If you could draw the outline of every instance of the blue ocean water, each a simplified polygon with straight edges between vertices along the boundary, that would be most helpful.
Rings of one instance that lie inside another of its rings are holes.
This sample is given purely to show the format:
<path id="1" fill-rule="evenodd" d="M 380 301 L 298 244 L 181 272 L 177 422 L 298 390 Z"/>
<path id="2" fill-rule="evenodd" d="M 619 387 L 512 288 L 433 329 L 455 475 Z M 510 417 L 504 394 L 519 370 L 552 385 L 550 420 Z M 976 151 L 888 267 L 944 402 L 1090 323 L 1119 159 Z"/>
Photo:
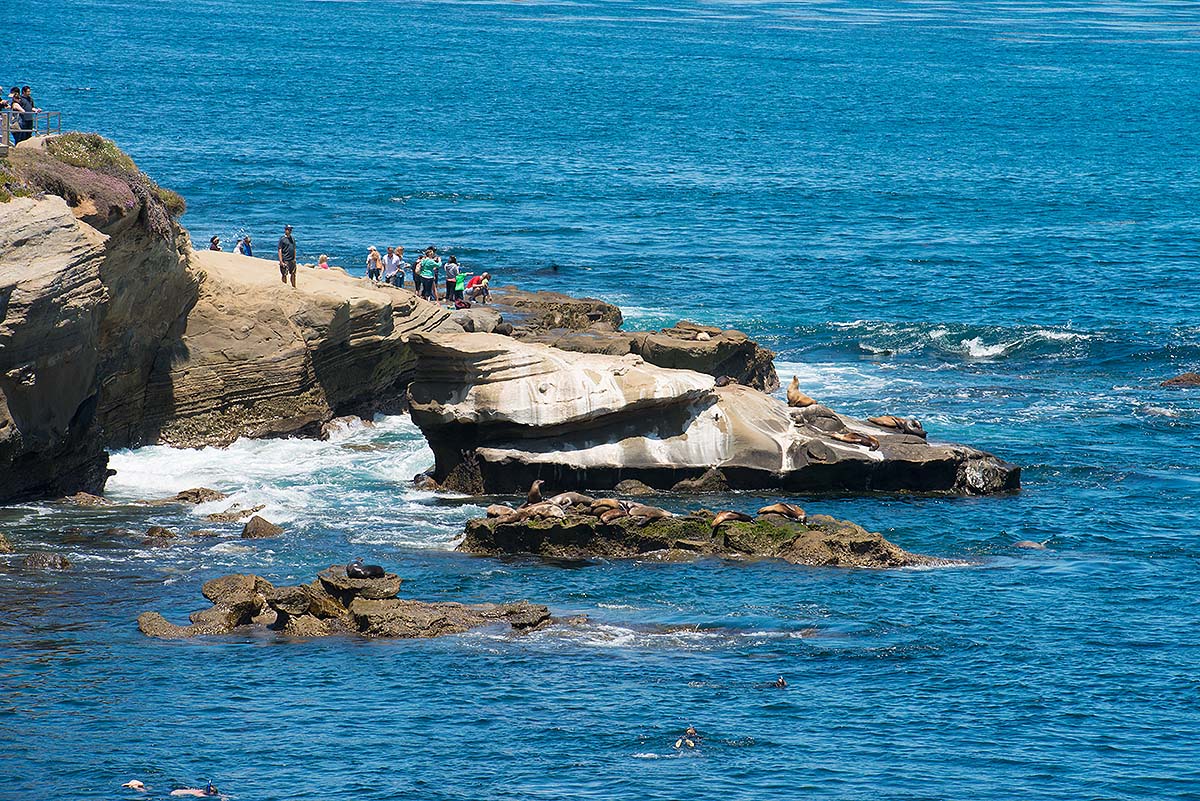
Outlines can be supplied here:
<path id="1" fill-rule="evenodd" d="M 937 437 L 977 444 L 1025 467 L 1019 496 L 977 499 L 799 497 L 807 508 L 853 519 L 911 550 L 969 560 L 969 568 L 866 573 L 771 564 L 564 564 L 471 558 L 449 550 L 477 505 L 404 486 L 431 457 L 405 417 L 328 442 L 241 442 L 226 450 L 145 449 L 115 455 L 111 497 L 127 502 L 201 484 L 221 488 L 287 526 L 284 538 L 244 545 L 232 531 L 159 550 L 111 527 L 212 527 L 191 513 L 129 506 L 83 511 L 53 504 L 0 509 L 0 526 L 19 549 L 65 549 L 77 568 L 63 575 L 0 571 L 0 799 L 121 798 L 120 783 L 141 777 L 157 796 L 210 778 L 237 799 L 720 798 L 1200 798 L 1199 398 L 1157 383 L 1200 362 L 1197 291 L 1200 11 L 1190 2 L 558 2 L 135 2 L 128 0 L 9 0 L 23 38 L 0 59 L 0 80 L 33 84 L 39 106 L 64 110 L 68 126 L 111 135 L 153 176 L 186 196 L 193 239 L 249 233 L 268 254 L 285 221 L 294 224 L 301 254 L 360 270 L 368 245 L 438 246 L 507 283 L 596 295 L 621 303 L 633 327 L 690 319 L 742 328 L 777 349 L 782 376 L 799 375 L 806 392 L 848 413 L 911 412 Z M 148 608 L 182 621 L 208 577 L 248 569 L 286 583 L 357 554 L 397 569 L 416 598 L 476 601 L 528 598 L 593 622 L 516 639 L 492 631 L 425 642 L 282 642 L 269 636 L 175 643 L 142 638 L 133 619 Z M 700 748 L 680 754 L 671 745 L 689 723 L 705 735 Z M 753 510 L 763 499 L 737 495 L 711 502 Z M 1012 549 L 1017 539 L 1050 540 L 1044 553 Z M 782 673 L 786 691 L 763 687 Z"/>

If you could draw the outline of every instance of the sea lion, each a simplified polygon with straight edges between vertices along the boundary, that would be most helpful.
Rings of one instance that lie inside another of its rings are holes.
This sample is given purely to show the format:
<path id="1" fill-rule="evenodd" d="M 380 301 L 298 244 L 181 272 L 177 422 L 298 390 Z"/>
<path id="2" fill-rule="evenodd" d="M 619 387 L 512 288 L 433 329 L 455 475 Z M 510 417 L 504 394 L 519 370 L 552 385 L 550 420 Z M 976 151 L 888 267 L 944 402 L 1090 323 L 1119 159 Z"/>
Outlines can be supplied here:
<path id="1" fill-rule="evenodd" d="M 579 505 L 590 506 L 594 501 L 593 497 L 576 492 L 563 492 L 549 499 L 550 502 L 563 507 L 574 505 Z"/>
<path id="2" fill-rule="evenodd" d="M 371 565 L 363 564 L 362 557 L 356 559 L 345 567 L 347 577 L 357 579 L 382 578 L 385 574 L 384 568 L 378 565 Z"/>
<path id="3" fill-rule="evenodd" d="M 834 431 L 827 434 L 830 438 L 846 443 L 865 446 L 872 450 L 877 450 L 880 445 L 879 441 L 874 437 L 854 431 Z"/>
<path id="4" fill-rule="evenodd" d="M 487 507 L 485 511 L 487 518 L 496 518 L 503 517 L 514 514 L 516 510 L 508 506 L 500 504 L 492 504 Z"/>
<path id="5" fill-rule="evenodd" d="M 868 418 L 868 422 L 881 427 L 895 429 L 903 433 L 924 438 L 927 436 L 922 424 L 915 418 L 904 418 L 892 415 L 883 415 L 885 416 L 872 417 Z"/>
<path id="6" fill-rule="evenodd" d="M 799 387 L 798 377 L 794 375 L 786 391 L 787 402 L 789 407 L 804 408 L 815 404 L 816 401 L 802 392 Z"/>
<path id="7" fill-rule="evenodd" d="M 601 512 L 621 508 L 621 503 L 618 499 L 612 498 L 601 498 L 593 501 L 589 508 L 592 515 L 599 515 Z"/>
<path id="8" fill-rule="evenodd" d="M 783 516 L 793 520 L 804 521 L 806 517 L 806 513 L 804 509 L 795 505 L 781 502 L 760 508 L 757 513 L 759 515 L 774 514 Z"/>
<path id="9" fill-rule="evenodd" d="M 736 379 L 726 375 L 722 375 L 715 379 L 715 387 L 724 387 L 732 385 L 736 385 L 739 383 Z"/>
<path id="10" fill-rule="evenodd" d="M 614 508 L 603 512 L 599 517 L 602 523 L 608 524 L 620 518 L 628 517 L 629 513 L 620 508 Z"/>
<path id="11" fill-rule="evenodd" d="M 1013 543 L 1013 547 L 1018 548 L 1036 550 L 1047 550 L 1047 543 L 1051 540 L 1049 539 L 1040 542 L 1028 540 L 1021 540 Z"/>
<path id="12" fill-rule="evenodd" d="M 527 495 L 526 506 L 532 506 L 539 503 L 543 500 L 540 489 L 544 482 L 541 478 L 533 481 Z"/>
<path id="13" fill-rule="evenodd" d="M 712 337 L 709 333 L 704 331 L 701 331 L 696 334 L 695 339 L 697 341 L 710 341 Z"/>
<path id="14" fill-rule="evenodd" d="M 562 519 L 566 517 L 566 513 L 561 506 L 545 501 L 523 508 L 526 518 L 541 519 Z"/>
<path id="15" fill-rule="evenodd" d="M 733 521 L 742 522 L 753 522 L 753 517 L 740 512 L 729 510 L 725 510 L 718 513 L 713 519 L 711 525 L 714 530 L 718 528 L 725 523 Z"/>
<path id="16" fill-rule="evenodd" d="M 646 505 L 636 505 L 628 511 L 629 516 L 637 518 L 639 522 L 643 526 L 654 520 L 669 518 L 674 517 L 673 514 L 660 508 Z"/>

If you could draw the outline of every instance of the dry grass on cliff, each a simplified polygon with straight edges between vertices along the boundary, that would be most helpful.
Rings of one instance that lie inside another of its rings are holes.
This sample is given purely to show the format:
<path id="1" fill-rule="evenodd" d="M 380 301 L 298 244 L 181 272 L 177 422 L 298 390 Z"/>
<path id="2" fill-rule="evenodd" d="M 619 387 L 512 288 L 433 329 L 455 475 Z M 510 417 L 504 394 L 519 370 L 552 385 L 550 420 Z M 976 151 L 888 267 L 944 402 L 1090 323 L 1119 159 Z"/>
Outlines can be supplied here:
<path id="1" fill-rule="evenodd" d="M 143 222 L 148 230 L 165 237 L 173 236 L 174 229 L 172 222 L 186 211 L 186 203 L 177 193 L 159 186 L 139 169 L 130 157 L 111 141 L 96 134 L 70 133 L 48 138 L 42 148 L 23 148 L 10 151 L 8 174 L 17 179 L 11 184 L 28 194 L 43 193 L 60 196 L 74 207 L 94 207 L 96 214 L 105 219 L 118 217 L 140 208 Z M 18 194 L 0 174 L 0 190 L 12 195 Z M 0 200 L 8 200 L 0 193 Z"/>

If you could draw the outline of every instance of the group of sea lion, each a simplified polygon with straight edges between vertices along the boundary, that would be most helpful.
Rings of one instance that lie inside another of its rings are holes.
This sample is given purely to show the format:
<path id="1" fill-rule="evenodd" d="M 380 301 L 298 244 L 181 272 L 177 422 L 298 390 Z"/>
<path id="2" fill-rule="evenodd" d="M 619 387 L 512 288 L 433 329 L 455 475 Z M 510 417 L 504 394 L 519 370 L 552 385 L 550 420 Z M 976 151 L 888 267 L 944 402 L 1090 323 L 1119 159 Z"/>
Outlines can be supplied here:
<path id="1" fill-rule="evenodd" d="M 893 415 L 884 415 L 868 418 L 868 422 L 881 428 L 892 429 L 899 433 L 926 438 L 926 433 L 920 421 L 914 418 L 906 418 Z M 851 444 L 863 445 L 872 450 L 877 450 L 880 446 L 879 439 L 868 434 L 852 431 L 835 431 L 826 433 L 830 438 Z M 799 389 L 798 376 L 793 376 L 787 391 L 787 401 L 790 408 L 806 408 L 813 405 L 817 402 Z"/>
<path id="2" fill-rule="evenodd" d="M 545 480 L 539 479 L 534 481 L 527 495 L 526 503 L 515 509 L 501 504 L 495 504 L 488 507 L 486 513 L 489 518 L 497 518 L 500 523 L 513 523 L 528 519 L 564 519 L 569 511 L 576 514 L 589 514 L 598 518 L 606 524 L 618 519 L 628 517 L 643 526 L 654 520 L 673 517 L 672 513 L 660 508 L 641 503 L 611 498 L 597 498 L 578 492 L 564 492 L 544 499 L 541 490 Z"/>
<path id="3" fill-rule="evenodd" d="M 667 510 L 639 502 L 607 497 L 597 498 L 578 492 L 564 492 L 544 499 L 541 490 L 545 480 L 539 479 L 534 481 L 527 495 L 526 502 L 516 509 L 499 503 L 487 506 L 486 515 L 501 524 L 510 524 L 529 519 L 565 519 L 568 513 L 594 516 L 607 525 L 623 518 L 629 518 L 637 525 L 644 526 L 653 521 L 677 516 Z M 775 515 L 801 522 L 806 519 L 806 512 L 799 506 L 781 502 L 758 509 L 758 516 Z M 714 530 L 729 522 L 753 522 L 755 517 L 732 510 L 722 510 L 712 518 L 711 525 Z"/>

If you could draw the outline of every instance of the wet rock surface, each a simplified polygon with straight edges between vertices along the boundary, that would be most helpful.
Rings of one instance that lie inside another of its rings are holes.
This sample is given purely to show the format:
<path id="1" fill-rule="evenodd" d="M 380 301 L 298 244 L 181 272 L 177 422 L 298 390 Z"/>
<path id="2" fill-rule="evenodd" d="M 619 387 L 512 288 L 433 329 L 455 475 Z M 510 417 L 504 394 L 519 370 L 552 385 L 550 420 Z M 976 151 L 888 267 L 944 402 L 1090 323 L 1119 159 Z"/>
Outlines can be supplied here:
<path id="1" fill-rule="evenodd" d="M 295 637 L 316 637 L 342 633 L 368 637 L 423 638 L 455 634 L 486 626 L 506 624 L 519 633 L 535 630 L 551 623 L 549 608 L 524 601 L 502 604 L 431 603 L 397 597 L 402 580 L 391 572 L 378 579 L 349 579 L 344 566 L 330 566 L 309 584 L 276 587 L 261 577 L 245 574 L 224 576 L 205 583 L 201 591 L 213 606 L 191 613 L 188 626 L 169 623 L 159 612 L 145 612 L 138 617 L 138 628 L 148 636 L 163 639 L 180 639 L 194 636 L 228 634 L 241 627 L 262 626 Z"/>
<path id="2" fill-rule="evenodd" d="M 34 551 L 24 557 L 21 562 L 22 566 L 30 569 L 47 570 L 69 570 L 72 566 L 71 562 L 63 555 L 45 551 Z"/>
<path id="3" fill-rule="evenodd" d="M 514 514 L 468 521 L 460 551 L 482 555 L 533 554 L 551 558 L 641 558 L 662 561 L 682 561 L 707 556 L 735 559 L 772 558 L 803 565 L 868 568 L 892 568 L 959 564 L 950 560 L 911 553 L 853 523 L 824 515 L 803 515 L 800 519 L 768 512 L 746 520 L 730 519 L 722 523 L 715 513 L 703 510 L 684 515 L 659 516 L 632 502 L 622 501 L 619 507 L 625 514 L 614 513 L 609 506 L 599 510 L 583 504 L 568 505 L 561 516 L 539 513 L 524 517 L 519 509 Z"/>
<path id="4" fill-rule="evenodd" d="M 276 537 L 283 533 L 284 529 L 280 526 L 269 521 L 255 514 L 245 525 L 241 533 L 241 537 L 247 539 L 256 539 Z"/>

